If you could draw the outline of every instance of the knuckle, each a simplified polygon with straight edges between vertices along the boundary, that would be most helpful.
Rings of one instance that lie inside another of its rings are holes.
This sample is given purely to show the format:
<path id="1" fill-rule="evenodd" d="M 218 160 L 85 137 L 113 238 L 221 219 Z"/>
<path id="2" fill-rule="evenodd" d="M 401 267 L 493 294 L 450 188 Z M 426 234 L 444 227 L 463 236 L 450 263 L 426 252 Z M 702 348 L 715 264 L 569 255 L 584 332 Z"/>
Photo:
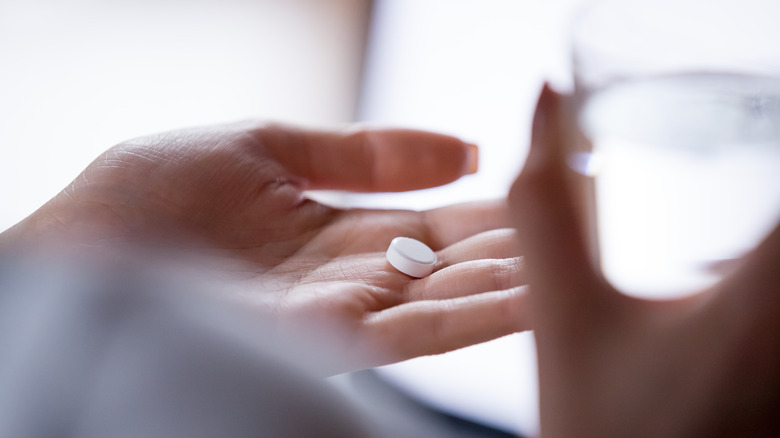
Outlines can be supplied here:
<path id="1" fill-rule="evenodd" d="M 521 263 L 519 258 L 510 258 L 491 261 L 490 267 L 490 271 L 493 281 L 494 290 L 504 290 L 514 287 L 519 273 L 521 269 Z"/>

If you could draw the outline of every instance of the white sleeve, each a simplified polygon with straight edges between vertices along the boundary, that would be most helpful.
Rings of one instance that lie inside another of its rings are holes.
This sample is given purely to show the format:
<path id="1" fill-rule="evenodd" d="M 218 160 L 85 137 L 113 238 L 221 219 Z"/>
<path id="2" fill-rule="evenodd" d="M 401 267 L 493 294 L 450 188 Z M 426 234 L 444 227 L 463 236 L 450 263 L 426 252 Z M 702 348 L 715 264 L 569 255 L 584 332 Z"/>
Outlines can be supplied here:
<path id="1" fill-rule="evenodd" d="M 261 332 L 251 334 L 247 324 L 229 328 L 230 319 L 209 311 L 210 304 L 168 293 L 157 283 L 139 279 L 133 273 L 98 270 L 74 273 L 68 269 L 23 266 L 0 259 L 0 437 L 156 438 L 199 437 L 375 437 L 375 431 L 350 401 L 325 382 L 307 373 L 282 352 L 252 339 L 263 337 Z"/>

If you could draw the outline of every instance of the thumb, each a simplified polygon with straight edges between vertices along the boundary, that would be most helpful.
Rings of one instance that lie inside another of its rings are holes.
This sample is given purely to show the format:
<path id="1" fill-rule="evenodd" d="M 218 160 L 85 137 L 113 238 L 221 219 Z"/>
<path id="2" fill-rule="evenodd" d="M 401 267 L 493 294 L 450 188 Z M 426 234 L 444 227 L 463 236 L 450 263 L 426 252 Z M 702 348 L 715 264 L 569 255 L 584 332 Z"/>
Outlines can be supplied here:
<path id="1" fill-rule="evenodd" d="M 415 130 L 399 129 L 363 129 L 343 131 L 325 131 L 305 130 L 276 125 L 265 127 L 254 132 L 263 145 L 278 162 L 293 174 L 306 180 L 310 189 L 334 189 L 364 192 L 392 192 L 430 188 L 448 183 L 477 170 L 477 147 L 450 136 Z"/>
<path id="2" fill-rule="evenodd" d="M 574 173 L 566 163 L 573 131 L 568 124 L 566 99 L 545 86 L 540 96 L 535 113 L 530 151 L 524 168 L 514 183 L 509 195 L 512 219 L 517 229 L 517 239 L 525 259 L 530 287 L 529 299 L 535 316 L 534 327 L 539 330 L 543 324 L 574 323 L 599 314 L 615 293 L 594 267 L 593 246 L 586 237 L 582 209 L 577 205 L 585 191 L 585 177 Z"/>

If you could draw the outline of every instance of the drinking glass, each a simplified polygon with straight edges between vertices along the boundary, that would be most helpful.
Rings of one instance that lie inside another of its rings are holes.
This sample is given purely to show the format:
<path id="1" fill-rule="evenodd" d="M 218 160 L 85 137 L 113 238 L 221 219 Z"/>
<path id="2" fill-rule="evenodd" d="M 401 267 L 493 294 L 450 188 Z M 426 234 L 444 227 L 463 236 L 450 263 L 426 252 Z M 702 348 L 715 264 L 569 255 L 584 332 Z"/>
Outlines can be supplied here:
<path id="1" fill-rule="evenodd" d="M 586 152 L 571 154 L 571 166 L 591 178 L 593 231 L 597 245 L 597 261 L 607 279 L 630 295 L 661 298 L 690 293 L 715 283 L 775 226 L 780 218 L 780 16 L 780 2 L 771 0 L 606 0 L 589 4 L 577 17 L 573 31 L 573 55 L 575 119 Z"/>

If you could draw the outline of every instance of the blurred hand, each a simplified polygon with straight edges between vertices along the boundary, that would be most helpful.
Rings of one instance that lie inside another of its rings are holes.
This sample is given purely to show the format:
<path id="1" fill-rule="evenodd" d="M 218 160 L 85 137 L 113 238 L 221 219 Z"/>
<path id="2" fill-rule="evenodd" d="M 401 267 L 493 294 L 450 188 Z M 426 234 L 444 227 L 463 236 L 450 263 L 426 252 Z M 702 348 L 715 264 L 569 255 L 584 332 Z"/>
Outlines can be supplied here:
<path id="1" fill-rule="evenodd" d="M 577 194 L 585 181 L 565 165 L 567 141 L 571 133 L 565 114 L 565 99 L 545 88 L 538 103 L 531 151 L 525 168 L 511 190 L 510 201 L 521 249 L 525 252 L 529 295 L 529 317 L 534 328 L 539 355 L 541 428 L 543 437 L 761 437 L 780 436 L 780 246 L 780 226 L 723 281 L 711 289 L 688 298 L 658 302 L 631 298 L 614 289 L 593 267 L 577 207 Z"/>
<path id="2" fill-rule="evenodd" d="M 526 329 L 522 271 L 518 258 L 513 258 L 513 232 L 505 228 L 505 202 L 476 203 L 426 211 L 385 211 L 332 208 L 305 198 L 304 189 L 335 189 L 367 192 L 412 190 L 445 184 L 476 170 L 476 148 L 451 137 L 410 130 L 358 130 L 338 132 L 310 131 L 280 126 L 236 125 L 187 130 L 133 140 L 112 148 L 92 163 L 69 187 L 35 213 L 6 233 L 7 240 L 66 238 L 84 245 L 105 246 L 136 242 L 187 249 L 208 255 L 206 270 L 219 277 L 229 295 L 263 312 L 281 325 L 312 322 L 312 329 L 333 328 L 341 335 L 334 354 L 346 360 L 345 368 L 355 369 L 448 351 Z M 414 279 L 393 269 L 385 260 L 384 251 L 394 236 L 410 236 L 426 243 L 438 252 L 439 262 L 429 278 Z"/>

